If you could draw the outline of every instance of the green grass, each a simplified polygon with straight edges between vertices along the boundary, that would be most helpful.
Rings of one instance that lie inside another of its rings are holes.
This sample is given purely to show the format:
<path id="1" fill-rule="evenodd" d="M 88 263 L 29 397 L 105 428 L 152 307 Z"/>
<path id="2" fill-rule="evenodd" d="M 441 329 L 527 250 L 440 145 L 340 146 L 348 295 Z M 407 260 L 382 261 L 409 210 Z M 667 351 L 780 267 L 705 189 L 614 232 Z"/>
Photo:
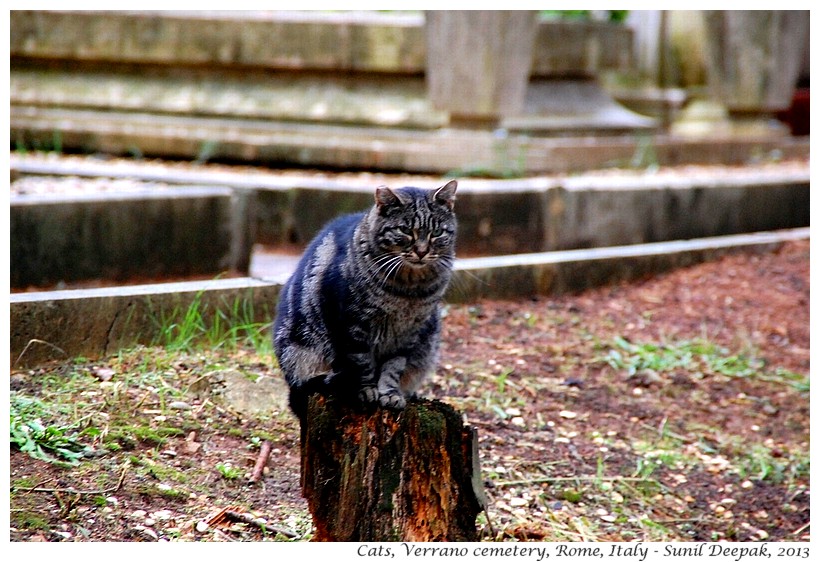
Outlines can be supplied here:
<path id="1" fill-rule="evenodd" d="M 151 311 L 158 332 L 152 344 L 164 347 L 170 351 L 189 351 L 200 348 L 235 350 L 241 347 L 251 347 L 261 354 L 269 354 L 273 351 L 268 322 L 257 321 L 252 300 L 237 297 L 231 302 L 223 299 L 219 306 L 213 306 L 203 299 L 203 292 L 199 291 L 187 306 L 176 306 L 170 311 Z"/>
<path id="2" fill-rule="evenodd" d="M 633 343 L 622 337 L 615 337 L 602 361 L 617 370 L 624 370 L 631 376 L 647 373 L 652 373 L 657 375 L 682 370 L 701 375 L 721 375 L 729 377 L 743 377 L 779 383 L 794 387 L 798 390 L 808 392 L 809 381 L 807 376 L 782 369 L 768 371 L 763 360 L 752 354 L 733 354 L 727 349 L 703 339 L 686 340 L 670 343 Z"/>
<path id="3" fill-rule="evenodd" d="M 228 480 L 234 480 L 239 478 L 243 474 L 243 470 L 240 468 L 232 466 L 230 463 L 220 463 L 216 465 L 217 472 L 218 471 L 222 477 Z"/>

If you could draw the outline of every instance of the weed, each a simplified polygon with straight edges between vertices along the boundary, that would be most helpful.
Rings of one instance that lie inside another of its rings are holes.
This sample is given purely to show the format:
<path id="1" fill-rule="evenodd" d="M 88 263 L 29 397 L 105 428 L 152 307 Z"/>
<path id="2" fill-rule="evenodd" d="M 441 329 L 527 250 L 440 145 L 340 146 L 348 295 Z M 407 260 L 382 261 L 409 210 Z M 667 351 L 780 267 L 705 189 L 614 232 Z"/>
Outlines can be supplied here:
<path id="1" fill-rule="evenodd" d="M 75 466 L 91 448 L 76 439 L 76 425 L 65 425 L 47 424 L 41 419 L 52 415 L 50 407 L 38 399 L 25 397 L 12 393 L 10 403 L 10 428 L 11 444 L 17 446 L 24 452 L 36 459 L 43 460 L 52 464 Z"/>
<path id="2" fill-rule="evenodd" d="M 608 353 L 601 359 L 615 369 L 627 371 L 630 376 L 646 373 L 659 374 L 682 370 L 703 375 L 721 375 L 729 377 L 747 377 L 789 385 L 799 390 L 809 390 L 808 377 L 780 369 L 772 373 L 766 372 L 764 361 L 754 356 L 731 354 L 727 349 L 705 340 L 699 339 L 666 344 L 646 343 L 633 343 L 621 337 L 615 337 Z"/>
<path id="3" fill-rule="evenodd" d="M 796 456 L 790 455 L 774 454 L 770 448 L 762 444 L 756 444 L 742 449 L 746 452 L 739 458 L 739 472 L 742 477 L 763 481 L 767 480 L 777 484 L 803 477 L 809 477 L 810 460 L 805 454 Z"/>
<path id="4" fill-rule="evenodd" d="M 223 478 L 230 480 L 234 480 L 240 477 L 243 473 L 242 469 L 237 467 L 232 466 L 230 463 L 220 463 L 215 466 L 217 470 Z"/>

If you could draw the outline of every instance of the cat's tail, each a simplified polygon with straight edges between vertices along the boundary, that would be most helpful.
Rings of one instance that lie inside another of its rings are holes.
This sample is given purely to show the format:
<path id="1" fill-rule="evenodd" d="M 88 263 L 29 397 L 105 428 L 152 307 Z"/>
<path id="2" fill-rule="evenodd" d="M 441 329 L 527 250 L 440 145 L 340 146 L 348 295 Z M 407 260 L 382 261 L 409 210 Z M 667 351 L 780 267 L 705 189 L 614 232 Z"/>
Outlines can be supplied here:
<path id="1" fill-rule="evenodd" d="M 289 405 L 292 411 L 299 420 L 301 425 L 304 426 L 307 414 L 308 402 L 310 396 L 317 393 L 326 395 L 328 392 L 328 385 L 324 376 L 316 376 L 305 381 L 301 381 L 297 384 L 290 385 L 289 401 Z"/>
<path id="2" fill-rule="evenodd" d="M 295 384 L 289 384 L 290 391 L 289 398 L 289 406 L 299 420 L 303 430 L 307 416 L 308 403 L 311 396 L 317 393 L 328 398 L 332 397 L 345 404 L 357 404 L 355 389 L 356 387 L 337 374 L 326 374 L 312 377 L 306 380 L 302 380 Z"/>

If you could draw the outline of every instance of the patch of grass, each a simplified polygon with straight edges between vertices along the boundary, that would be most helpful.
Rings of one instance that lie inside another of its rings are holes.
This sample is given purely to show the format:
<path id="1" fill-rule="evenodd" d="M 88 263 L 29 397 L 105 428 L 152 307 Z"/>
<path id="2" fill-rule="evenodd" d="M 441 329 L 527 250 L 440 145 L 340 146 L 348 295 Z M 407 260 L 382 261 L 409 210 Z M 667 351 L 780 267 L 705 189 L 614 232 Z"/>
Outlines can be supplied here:
<path id="1" fill-rule="evenodd" d="M 212 306 L 203 300 L 203 292 L 199 291 L 187 307 L 176 306 L 170 312 L 162 310 L 152 312 L 158 333 L 154 343 L 171 351 L 190 351 L 199 347 L 233 350 L 243 347 L 249 347 L 260 353 L 270 354 L 272 350 L 272 342 L 269 333 L 269 322 L 257 322 L 252 300 L 236 297 L 231 303 L 224 299 L 220 306 Z"/>
<path id="2" fill-rule="evenodd" d="M 738 471 L 741 477 L 761 481 L 768 481 L 779 484 L 801 478 L 808 479 L 810 474 L 810 461 L 808 453 L 798 454 L 784 454 L 780 452 L 776 453 L 769 447 L 763 444 L 755 444 L 744 447 L 737 461 Z"/>
<path id="3" fill-rule="evenodd" d="M 148 426 L 128 425 L 115 427 L 110 429 L 105 439 L 105 443 L 115 442 L 120 446 L 127 449 L 134 449 L 138 443 L 142 443 L 157 446 L 165 444 L 168 437 L 183 436 L 185 431 L 172 427 L 163 427 L 153 428 Z"/>
<path id="4" fill-rule="evenodd" d="M 233 480 L 237 479 L 242 476 L 243 470 L 240 468 L 232 466 L 230 463 L 220 463 L 216 465 L 217 472 L 218 471 L 222 477 L 228 480 Z"/>
<path id="5" fill-rule="evenodd" d="M 29 510 L 12 510 L 11 512 L 10 521 L 11 525 L 18 528 L 33 531 L 43 530 L 48 530 L 50 527 L 48 520 L 41 514 L 33 512 Z"/>
<path id="6" fill-rule="evenodd" d="M 170 481 L 181 483 L 189 482 L 191 478 L 189 474 L 183 471 L 163 463 L 155 461 L 147 456 L 136 457 L 131 455 L 130 459 L 133 464 L 141 467 L 146 473 L 160 481 L 166 483 Z"/>
<path id="7" fill-rule="evenodd" d="M 763 360 L 751 355 L 731 354 L 728 349 L 702 339 L 688 340 L 671 343 L 633 343 L 622 337 L 616 337 L 602 360 L 616 370 L 624 370 L 631 376 L 648 373 L 657 375 L 682 370 L 702 375 L 721 375 L 729 377 L 745 377 L 788 385 L 802 391 L 808 391 L 809 386 L 808 377 L 782 369 L 771 372 L 767 371 Z"/>

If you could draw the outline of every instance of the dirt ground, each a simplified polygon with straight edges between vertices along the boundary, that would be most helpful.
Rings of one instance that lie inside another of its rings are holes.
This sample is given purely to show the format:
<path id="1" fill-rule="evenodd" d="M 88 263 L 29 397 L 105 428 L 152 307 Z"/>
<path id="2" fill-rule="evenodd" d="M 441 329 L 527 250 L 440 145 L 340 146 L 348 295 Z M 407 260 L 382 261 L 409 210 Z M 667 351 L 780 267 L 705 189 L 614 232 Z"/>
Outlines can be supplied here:
<path id="1" fill-rule="evenodd" d="M 483 302 L 446 307 L 442 363 L 422 395 L 451 403 L 479 430 L 482 474 L 490 504 L 477 521 L 485 540 L 603 541 L 808 541 L 810 533 L 809 368 L 809 242 L 795 242 L 771 253 L 734 255 L 638 282 L 562 297 Z M 216 395 L 197 393 L 197 384 L 219 370 L 234 369 L 256 376 L 278 376 L 270 357 L 253 350 L 172 350 L 141 347 L 99 360 L 78 359 L 32 371 L 12 372 L 12 395 L 45 404 L 43 424 L 70 425 L 73 436 L 90 447 L 77 465 L 64 467 L 34 459 L 13 445 L 10 452 L 11 541 L 219 541 L 310 540 L 313 525 L 299 490 L 299 427 L 287 411 L 264 416 L 243 416 L 221 405 Z M 249 482 L 262 445 L 270 443 L 271 455 L 258 483 Z"/>

